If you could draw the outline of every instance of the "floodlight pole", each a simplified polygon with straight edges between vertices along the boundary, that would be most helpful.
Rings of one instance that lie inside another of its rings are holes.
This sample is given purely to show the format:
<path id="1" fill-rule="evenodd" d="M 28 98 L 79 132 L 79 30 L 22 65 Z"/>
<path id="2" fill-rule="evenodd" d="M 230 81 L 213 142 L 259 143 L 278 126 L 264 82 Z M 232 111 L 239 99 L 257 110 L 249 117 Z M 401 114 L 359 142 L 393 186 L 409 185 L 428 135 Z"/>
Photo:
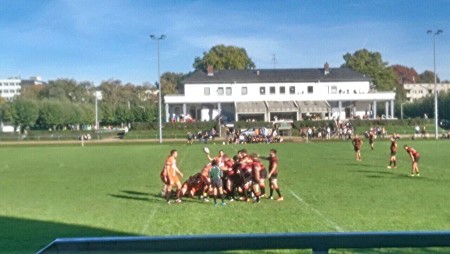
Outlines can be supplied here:
<path id="1" fill-rule="evenodd" d="M 160 41 L 164 39 L 166 36 L 163 34 L 158 37 L 154 35 L 150 35 L 150 37 L 152 40 L 156 40 L 157 44 L 157 57 L 158 73 L 159 93 L 158 91 L 159 105 L 158 121 L 159 123 L 159 143 L 162 143 L 162 99 L 161 95 L 162 91 L 162 87 L 160 73 L 160 49 L 159 44 L 160 46 Z"/>
<path id="2" fill-rule="evenodd" d="M 97 132 L 99 128 L 98 113 L 98 91 L 95 91 L 95 126 Z"/>
<path id="3" fill-rule="evenodd" d="M 435 32 L 432 30 L 428 30 L 427 33 L 433 36 L 433 62 L 434 82 L 434 103 L 435 127 L 435 138 L 437 141 L 438 137 L 438 98 L 437 83 L 436 64 L 435 44 L 435 39 L 436 35 L 443 33 L 443 30 L 439 29 Z"/>

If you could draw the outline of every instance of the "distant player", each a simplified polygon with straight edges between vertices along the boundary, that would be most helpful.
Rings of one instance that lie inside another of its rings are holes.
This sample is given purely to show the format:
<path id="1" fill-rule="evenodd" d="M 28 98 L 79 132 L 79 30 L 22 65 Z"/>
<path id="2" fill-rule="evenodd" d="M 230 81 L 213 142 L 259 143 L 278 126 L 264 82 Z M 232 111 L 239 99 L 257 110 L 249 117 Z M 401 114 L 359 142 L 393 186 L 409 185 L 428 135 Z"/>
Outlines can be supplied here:
<path id="1" fill-rule="evenodd" d="M 369 134 L 368 139 L 369 137 L 369 144 L 371 148 L 372 151 L 374 148 L 374 143 L 375 135 L 373 131 L 370 131 Z"/>
<path id="2" fill-rule="evenodd" d="M 397 145 L 395 133 L 390 139 L 391 143 L 390 148 L 390 154 L 391 154 L 389 166 L 387 168 L 391 169 L 393 164 L 393 168 L 397 168 L 396 163 L 396 157 Z"/>
<path id="3" fill-rule="evenodd" d="M 278 197 L 277 201 L 283 201 L 284 199 L 282 195 L 277 181 L 278 173 L 278 163 L 277 152 L 275 149 L 271 149 L 270 152 L 268 159 L 269 161 L 269 172 L 268 176 L 270 184 L 270 194 L 269 199 L 273 199 L 273 190 L 277 191 Z"/>
<path id="4" fill-rule="evenodd" d="M 411 176 L 420 176 L 419 171 L 418 163 L 420 158 L 420 154 L 414 148 L 407 146 L 409 145 L 404 145 L 404 148 L 410 157 L 412 161 L 412 171 Z"/>
<path id="5" fill-rule="evenodd" d="M 356 154 L 356 159 L 357 161 L 361 161 L 361 152 L 360 152 L 362 144 L 363 144 L 363 142 L 359 136 L 357 135 L 355 135 L 355 137 L 352 141 L 353 147 L 354 145 L 354 150 Z"/>
<path id="6" fill-rule="evenodd" d="M 171 150 L 170 155 L 166 160 L 165 165 L 161 174 L 161 178 L 162 178 L 166 185 L 165 190 L 165 195 L 166 201 L 169 205 L 171 203 L 170 200 L 172 190 L 175 186 L 176 188 L 176 202 L 179 203 L 181 202 L 180 195 L 182 186 L 179 178 L 178 175 L 182 177 L 183 177 L 183 175 L 179 169 L 177 167 L 176 162 L 177 154 L 177 150 L 173 149 L 175 150 Z"/>
<path id="7" fill-rule="evenodd" d="M 211 185 L 213 189 L 214 195 L 213 193 L 214 205 L 217 205 L 217 192 L 220 194 L 222 202 L 222 206 L 225 206 L 226 204 L 224 201 L 223 187 L 222 176 L 223 178 L 223 173 L 219 166 L 218 167 L 218 163 L 216 160 L 212 160 L 212 166 L 210 171 L 209 172 L 209 176 L 211 180 Z"/>

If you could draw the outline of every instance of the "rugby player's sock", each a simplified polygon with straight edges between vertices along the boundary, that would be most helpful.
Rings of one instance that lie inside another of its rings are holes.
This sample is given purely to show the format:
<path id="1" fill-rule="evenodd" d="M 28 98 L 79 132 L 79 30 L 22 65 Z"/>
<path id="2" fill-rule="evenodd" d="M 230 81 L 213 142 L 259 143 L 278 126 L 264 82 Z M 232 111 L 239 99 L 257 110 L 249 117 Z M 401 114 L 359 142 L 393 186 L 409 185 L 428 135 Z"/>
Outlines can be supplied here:
<path id="1" fill-rule="evenodd" d="M 261 185 L 260 187 L 261 191 L 261 195 L 265 195 L 265 185 Z"/>
<path id="2" fill-rule="evenodd" d="M 280 191 L 278 187 L 276 190 L 276 191 L 279 197 L 281 197 L 282 196 Z"/>
<path id="3" fill-rule="evenodd" d="M 274 189 L 270 188 L 270 197 L 274 196 L 273 195 L 273 190 Z"/>
<path id="4" fill-rule="evenodd" d="M 224 202 L 224 195 L 223 194 L 221 195 L 222 205 Z"/>
<path id="5" fill-rule="evenodd" d="M 394 167 L 396 167 L 396 160 L 393 161 Z"/>
<path id="6" fill-rule="evenodd" d="M 179 199 L 180 198 L 181 190 L 177 190 L 176 193 L 176 199 Z"/>
<path id="7" fill-rule="evenodd" d="M 214 202 L 214 204 L 217 204 L 216 196 L 213 196 Z"/>
<path id="8" fill-rule="evenodd" d="M 167 203 L 170 199 L 171 193 L 171 191 L 166 191 L 165 196 Z"/>

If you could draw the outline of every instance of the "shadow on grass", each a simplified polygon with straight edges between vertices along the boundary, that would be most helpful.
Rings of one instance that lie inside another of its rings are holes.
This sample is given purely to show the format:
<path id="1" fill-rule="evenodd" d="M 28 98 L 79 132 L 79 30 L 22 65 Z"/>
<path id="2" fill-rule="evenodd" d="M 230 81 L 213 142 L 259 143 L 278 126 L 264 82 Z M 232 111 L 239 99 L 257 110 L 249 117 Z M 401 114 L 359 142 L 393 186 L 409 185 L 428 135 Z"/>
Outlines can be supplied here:
<path id="1" fill-rule="evenodd" d="M 165 198 L 160 195 L 162 194 L 154 194 L 141 192 L 131 191 L 126 190 L 124 191 L 120 191 L 123 193 L 119 194 L 107 194 L 110 196 L 116 198 L 131 200 L 148 202 L 155 203 L 165 203 Z M 200 203 L 198 202 L 204 203 L 201 201 L 196 199 L 183 197 L 185 198 L 182 198 L 182 202 L 189 202 Z M 175 199 L 175 196 L 172 196 L 172 200 Z"/>
<path id="2" fill-rule="evenodd" d="M 0 216 L 0 253 L 11 254 L 20 254 L 35 253 L 42 249 L 57 238 L 84 237 L 122 236 L 132 236 L 129 234 L 84 226 L 74 225 L 59 223 L 7 217 Z"/>

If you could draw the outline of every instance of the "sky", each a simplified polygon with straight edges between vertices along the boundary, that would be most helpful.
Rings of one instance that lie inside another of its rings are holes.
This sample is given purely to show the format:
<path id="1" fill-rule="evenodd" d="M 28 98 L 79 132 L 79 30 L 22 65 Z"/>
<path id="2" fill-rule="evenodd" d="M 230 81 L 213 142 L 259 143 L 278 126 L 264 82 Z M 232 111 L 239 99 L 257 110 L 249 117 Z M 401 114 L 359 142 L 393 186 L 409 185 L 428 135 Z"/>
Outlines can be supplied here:
<path id="1" fill-rule="evenodd" d="M 187 73 L 194 70 L 192 65 L 196 57 L 200 57 L 212 47 L 221 44 L 244 48 L 258 69 L 283 68 L 322 68 L 327 61 L 331 68 L 344 64 L 343 55 L 362 49 L 381 53 L 383 60 L 390 65 L 398 64 L 414 68 L 419 74 L 426 70 L 433 70 L 433 37 L 435 41 L 436 54 L 436 71 L 441 80 L 450 80 L 450 0 L 365 0 L 361 1 L 347 0 L 256 0 L 252 1 L 232 0 L 227 1 L 149 0 L 0 0 L 0 78 L 19 77 L 26 79 L 32 76 L 41 76 L 44 81 L 66 78 L 74 79 L 79 82 L 88 81 L 98 85 L 104 80 L 113 79 L 121 80 L 123 84 L 130 83 L 141 86 L 144 82 L 155 83 L 158 79 L 158 53 L 156 40 L 151 40 L 150 35 L 166 35 L 165 39 L 159 41 L 160 63 L 160 72 Z M 426 32 L 431 29 L 435 31 L 442 29 L 443 33 L 434 37 Z"/>

